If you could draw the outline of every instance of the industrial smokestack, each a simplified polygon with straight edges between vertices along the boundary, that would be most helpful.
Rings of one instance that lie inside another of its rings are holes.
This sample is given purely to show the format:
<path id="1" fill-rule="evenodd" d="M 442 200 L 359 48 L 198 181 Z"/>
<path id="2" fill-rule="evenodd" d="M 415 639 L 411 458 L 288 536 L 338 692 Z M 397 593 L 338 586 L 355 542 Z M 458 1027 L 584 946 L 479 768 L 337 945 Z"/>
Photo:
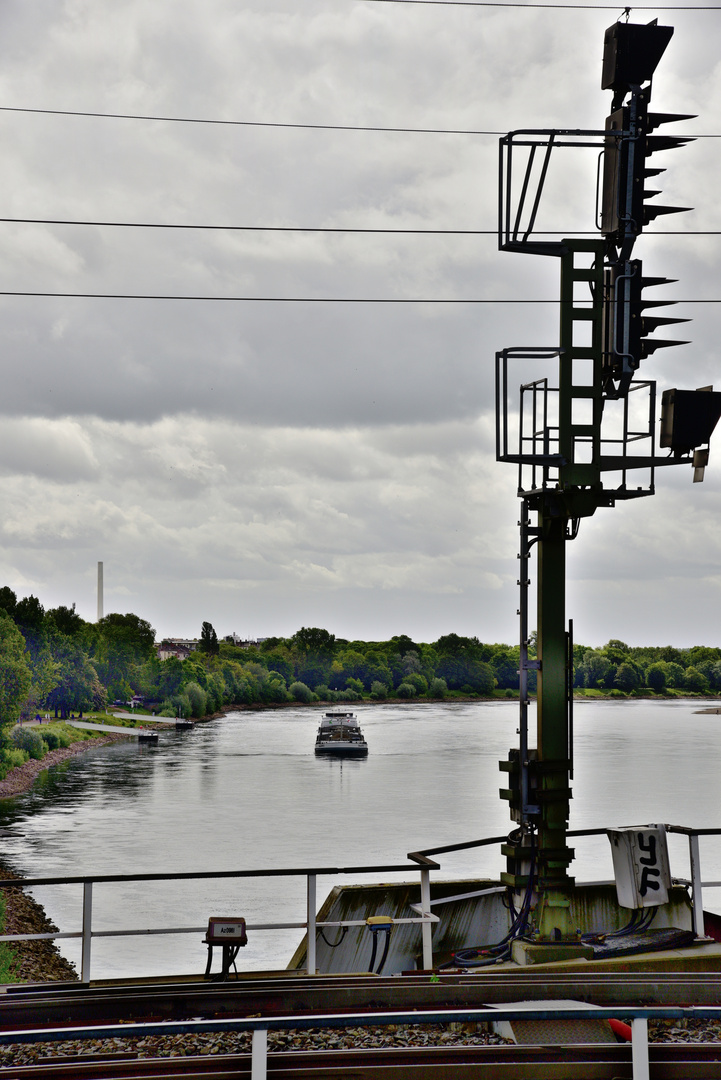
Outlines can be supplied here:
<path id="1" fill-rule="evenodd" d="M 103 617 L 103 562 L 99 561 L 97 565 L 98 574 L 97 587 L 97 620 L 100 621 Z"/>

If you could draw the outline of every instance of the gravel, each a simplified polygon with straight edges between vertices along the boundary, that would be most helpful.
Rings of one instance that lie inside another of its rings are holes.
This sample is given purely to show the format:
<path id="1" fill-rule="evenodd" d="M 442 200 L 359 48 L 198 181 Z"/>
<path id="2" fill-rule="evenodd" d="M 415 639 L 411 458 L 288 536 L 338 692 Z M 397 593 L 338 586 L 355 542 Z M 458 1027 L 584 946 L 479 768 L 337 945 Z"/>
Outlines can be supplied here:
<path id="1" fill-rule="evenodd" d="M 69 1040 L 52 1044 L 19 1044 L 0 1048 L 0 1075 L 5 1068 L 54 1062 L 72 1063 L 73 1059 L 133 1058 L 144 1059 L 251 1053 L 251 1038 L 249 1034 L 219 1033 L 215 1034 L 176 1035 L 96 1040 Z M 271 1053 L 329 1050 L 463 1045 L 468 1046 L 499 1045 L 510 1042 L 473 1024 L 448 1024 L 380 1027 L 375 1026 L 340 1029 L 311 1029 L 302 1032 L 278 1031 L 268 1033 L 268 1048 Z M 721 1024 L 707 1021 L 677 1021 L 652 1021 L 649 1025 L 650 1042 L 721 1042 Z"/>
<path id="2" fill-rule="evenodd" d="M 148 1058 L 250 1053 L 251 1036 L 247 1034 L 220 1033 L 208 1034 L 78 1041 L 70 1040 L 52 1045 L 20 1044 L 0 1048 L 0 1070 L 12 1066 L 38 1064 L 91 1056 L 96 1060 L 104 1057 L 121 1055 L 136 1058 Z M 500 1045 L 508 1041 L 491 1033 L 478 1030 L 476 1025 L 421 1025 L 409 1027 L 363 1027 L 339 1030 L 310 1029 L 302 1032 L 285 1031 L 269 1032 L 268 1047 L 270 1053 L 312 1050 L 329 1050 L 460 1045 Z"/>

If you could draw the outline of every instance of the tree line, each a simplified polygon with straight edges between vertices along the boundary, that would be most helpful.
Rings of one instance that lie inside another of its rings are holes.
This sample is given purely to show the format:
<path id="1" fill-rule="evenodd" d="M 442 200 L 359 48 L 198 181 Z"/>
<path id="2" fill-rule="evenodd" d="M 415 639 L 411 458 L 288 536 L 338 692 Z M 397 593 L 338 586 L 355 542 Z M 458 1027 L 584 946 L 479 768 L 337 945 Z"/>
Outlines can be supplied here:
<path id="1" fill-rule="evenodd" d="M 304 627 L 288 638 L 272 637 L 248 648 L 235 644 L 232 637 L 220 639 L 210 622 L 203 623 L 197 649 L 186 658 L 157 659 L 154 627 L 136 614 L 110 614 L 92 624 L 80 618 L 74 606 L 45 609 L 35 595 L 19 599 L 8 586 L 0 589 L 0 727 L 5 728 L 21 719 L 48 712 L 61 719 L 139 696 L 160 714 L 201 717 L 233 704 L 270 704 L 297 701 L 355 702 L 368 697 L 375 700 L 499 695 L 514 696 L 518 690 L 519 647 L 484 642 L 450 633 L 431 643 L 416 642 L 404 634 L 376 642 L 343 639 L 322 628 Z M 721 691 L 721 650 L 714 648 L 633 647 L 614 639 L 601 648 L 574 647 L 574 686 L 588 693 L 701 693 Z M 530 672 L 529 684 L 533 692 L 536 672 Z"/>

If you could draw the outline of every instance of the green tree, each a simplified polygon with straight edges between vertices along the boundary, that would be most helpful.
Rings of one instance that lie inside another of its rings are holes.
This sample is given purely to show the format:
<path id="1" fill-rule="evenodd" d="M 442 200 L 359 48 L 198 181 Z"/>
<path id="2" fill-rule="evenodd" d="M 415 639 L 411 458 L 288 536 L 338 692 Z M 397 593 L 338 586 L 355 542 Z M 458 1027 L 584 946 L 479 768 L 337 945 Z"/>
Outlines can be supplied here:
<path id="1" fill-rule="evenodd" d="M 289 688 L 291 696 L 297 701 L 307 703 L 313 700 L 313 693 L 309 687 L 302 681 L 294 681 Z"/>
<path id="2" fill-rule="evenodd" d="M 624 662 L 618 666 L 614 680 L 616 687 L 626 692 L 630 692 L 636 689 L 640 684 L 640 679 L 636 668 L 632 663 Z"/>
<path id="3" fill-rule="evenodd" d="M 706 692 L 709 688 L 709 680 L 696 666 L 692 665 L 686 669 L 684 679 L 685 687 L 691 691 L 696 692 Z"/>
<path id="4" fill-rule="evenodd" d="M 47 705 L 64 719 L 72 712 L 82 712 L 90 708 L 102 708 L 106 703 L 106 692 L 100 682 L 95 668 L 80 645 L 72 638 L 63 638 L 54 651 L 54 658 L 57 668 L 54 687 L 47 696 Z"/>
<path id="5" fill-rule="evenodd" d="M 465 638 L 452 633 L 439 638 L 434 647 L 438 656 L 438 662 L 436 668 L 436 676 L 445 680 L 449 689 L 458 690 L 465 686 L 469 686 L 476 692 L 490 697 L 495 686 L 495 674 L 490 665 L 481 659 L 483 648 L 476 638 Z"/>
<path id="6" fill-rule="evenodd" d="M 291 638 L 291 643 L 295 666 L 295 674 L 297 681 L 305 683 L 308 687 L 320 684 L 332 685 L 330 678 L 335 649 L 335 636 L 324 629 L 303 627 Z"/>
<path id="7" fill-rule="evenodd" d="M 26 648 L 34 659 L 41 651 L 47 640 L 44 608 L 37 597 L 31 595 L 18 601 L 13 617 L 25 640 Z"/>
<path id="8" fill-rule="evenodd" d="M 17 603 L 17 597 L 15 592 L 6 585 L 0 589 L 0 608 L 7 613 L 10 617 L 14 619 L 14 615 Z"/>
<path id="9" fill-rule="evenodd" d="M 448 689 L 447 685 L 444 679 L 440 678 L 434 678 L 431 682 L 428 691 L 428 695 L 434 698 L 441 699 L 445 697 Z"/>
<path id="10" fill-rule="evenodd" d="M 608 658 L 604 652 L 591 649 L 587 649 L 583 656 L 583 661 L 578 670 L 583 679 L 581 684 L 589 688 L 596 688 L 603 683 L 608 672 L 610 666 Z"/>
<path id="11" fill-rule="evenodd" d="M 666 688 L 666 665 L 662 663 L 658 662 L 650 664 L 646 673 L 647 685 L 655 691 L 659 692 Z"/>
<path id="12" fill-rule="evenodd" d="M 95 666 L 101 681 L 112 698 L 126 697 L 126 684 L 137 689 L 140 683 L 140 667 L 155 655 L 155 631 L 149 622 L 132 613 L 123 614 L 112 613 L 100 620 L 93 628 L 94 641 L 93 645 Z"/>
<path id="13" fill-rule="evenodd" d="M 208 655 L 218 655 L 219 651 L 219 644 L 217 634 L 214 628 L 210 622 L 205 621 L 202 623 L 201 634 L 198 649 L 201 653 Z"/>
<path id="14" fill-rule="evenodd" d="M 157 682 L 157 694 L 159 699 L 162 700 L 169 698 L 180 691 L 183 680 L 183 662 L 177 656 L 172 656 L 160 663 L 160 669 Z"/>
<path id="15" fill-rule="evenodd" d="M 206 692 L 197 682 L 193 681 L 184 686 L 184 694 L 189 700 L 191 711 L 191 715 L 196 718 L 200 718 L 206 715 L 207 711 L 207 697 Z"/>
<path id="16" fill-rule="evenodd" d="M 50 623 L 62 634 L 68 636 L 73 636 L 79 633 L 85 625 L 85 621 L 77 614 L 75 608 L 76 606 L 74 602 L 71 608 L 61 605 L 55 609 L 51 609 L 46 612 L 46 622 Z"/>
<path id="17" fill-rule="evenodd" d="M 30 689 L 31 675 L 23 637 L 14 622 L 4 611 L 0 611 L 0 726 L 7 728 L 17 723 L 23 703 Z"/>
<path id="18" fill-rule="evenodd" d="M 666 685 L 675 688 L 680 688 L 684 686 L 685 670 L 680 663 L 672 662 L 665 663 L 666 677 Z"/>

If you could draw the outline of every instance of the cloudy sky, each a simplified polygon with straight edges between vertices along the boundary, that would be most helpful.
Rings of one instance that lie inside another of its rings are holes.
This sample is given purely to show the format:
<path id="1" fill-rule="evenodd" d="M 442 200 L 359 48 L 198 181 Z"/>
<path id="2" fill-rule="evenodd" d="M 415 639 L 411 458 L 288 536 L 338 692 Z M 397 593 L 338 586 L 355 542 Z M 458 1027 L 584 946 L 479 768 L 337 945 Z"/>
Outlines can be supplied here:
<path id="1" fill-rule="evenodd" d="M 521 127 L 601 128 L 612 96 L 599 88 L 603 33 L 624 9 L 572 9 L 338 0 L 0 0 L 0 193 L 0 270 L 0 413 L 0 583 L 95 618 L 97 561 L 105 566 L 105 611 L 135 611 L 163 634 L 198 635 L 204 619 L 223 634 L 288 635 L 303 625 L 321 625 L 340 636 L 378 639 L 400 632 L 425 641 L 453 631 L 491 641 L 516 641 L 518 514 L 515 468 L 495 462 L 493 368 L 496 349 L 557 343 L 557 260 L 497 252 L 496 235 L 498 134 Z M 692 485 L 690 468 L 659 471 L 657 496 L 603 511 L 585 523 L 569 554 L 569 610 L 578 640 L 598 645 L 615 636 L 633 643 L 721 644 L 721 439 L 702 485 Z M 679 279 L 664 292 L 684 302 L 673 313 L 694 319 L 683 331 L 693 344 L 655 354 L 642 373 L 665 387 L 719 384 L 717 317 L 721 295 L 718 236 L 652 236 L 652 226 L 636 246 L 646 272 Z M 677 133 L 721 134 L 720 11 L 634 10 L 634 22 L 659 18 L 677 29 L 653 83 L 656 110 L 696 113 Z M 719 230 L 720 139 L 707 137 L 665 156 L 664 200 L 696 209 L 657 228 Z M 546 229 L 593 229 L 595 155 L 554 175 L 541 215 Z"/>

